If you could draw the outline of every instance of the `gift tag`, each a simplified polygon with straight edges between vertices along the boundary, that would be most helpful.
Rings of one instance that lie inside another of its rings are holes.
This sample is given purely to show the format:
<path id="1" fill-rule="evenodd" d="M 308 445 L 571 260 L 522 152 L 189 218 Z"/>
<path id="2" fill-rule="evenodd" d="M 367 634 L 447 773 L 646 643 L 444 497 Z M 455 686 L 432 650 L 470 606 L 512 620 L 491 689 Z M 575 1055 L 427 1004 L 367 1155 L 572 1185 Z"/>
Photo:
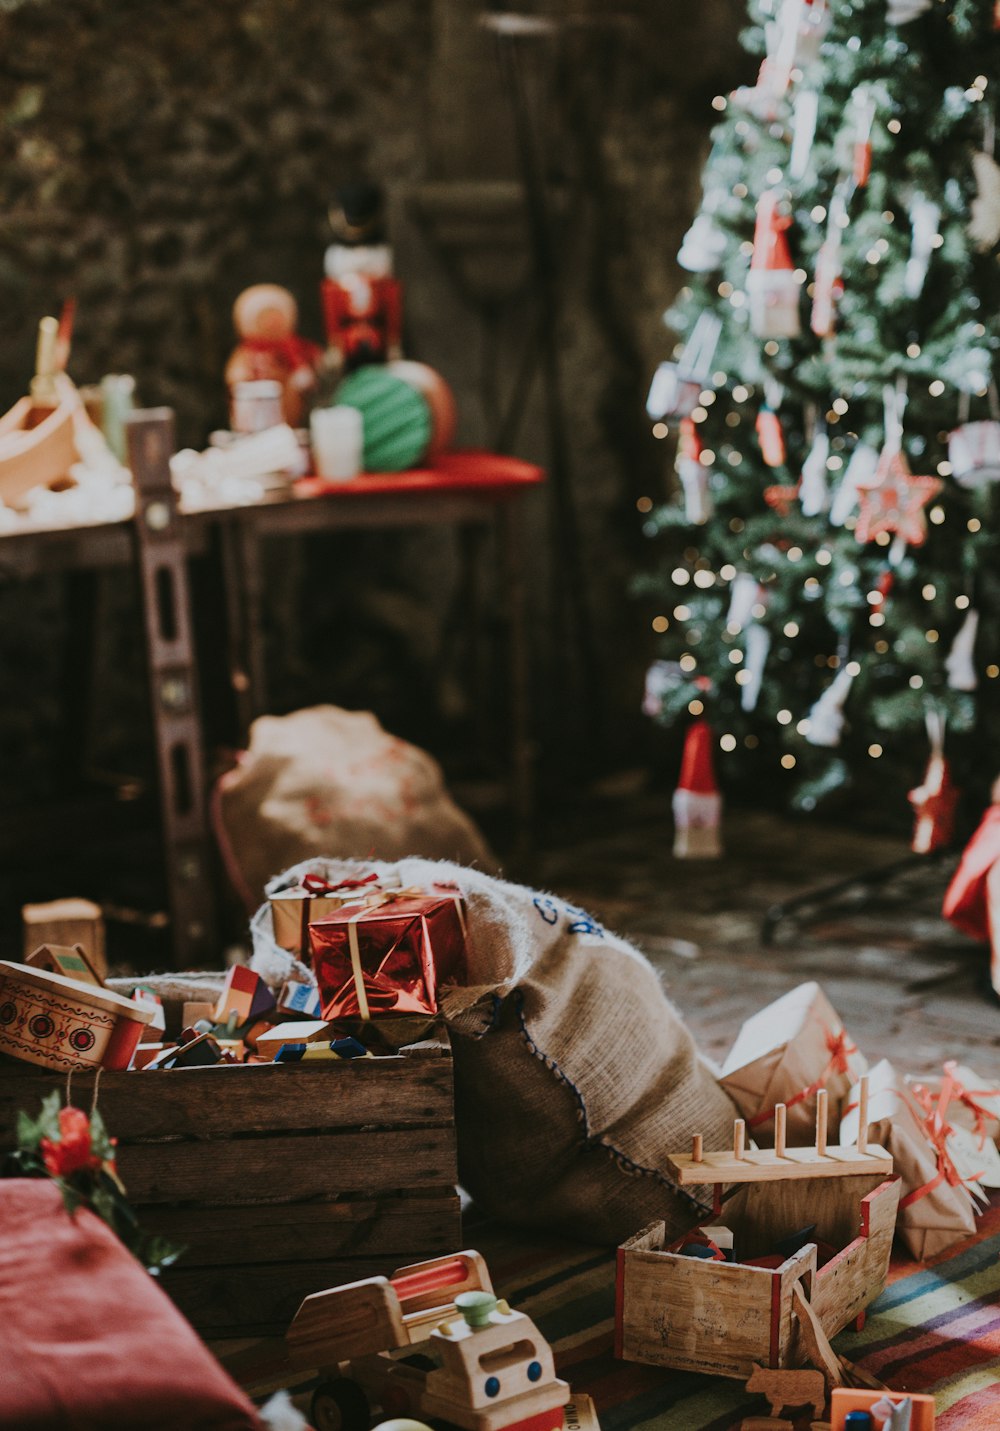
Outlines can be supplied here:
<path id="1" fill-rule="evenodd" d="M 1000 1152 L 994 1143 L 987 1139 L 982 1144 L 973 1132 L 964 1128 L 955 1128 L 949 1135 L 947 1141 L 948 1152 L 956 1169 L 970 1191 L 984 1200 L 988 1200 L 982 1190 L 1000 1188 Z"/>

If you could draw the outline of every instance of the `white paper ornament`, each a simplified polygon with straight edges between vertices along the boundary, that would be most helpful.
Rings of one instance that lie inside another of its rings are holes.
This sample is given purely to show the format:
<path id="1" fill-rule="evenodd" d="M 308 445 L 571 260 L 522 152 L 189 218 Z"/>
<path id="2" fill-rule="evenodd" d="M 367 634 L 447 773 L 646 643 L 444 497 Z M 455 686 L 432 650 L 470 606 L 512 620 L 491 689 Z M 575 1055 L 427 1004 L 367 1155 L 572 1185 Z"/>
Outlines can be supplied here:
<path id="1" fill-rule="evenodd" d="M 764 192 L 758 201 L 750 271 L 747 280 L 751 332 L 756 336 L 764 339 L 797 337 L 800 333 L 800 283 L 795 273 L 786 234 L 791 222 L 790 217 L 780 211 L 781 190 L 771 189 Z"/>
<path id="2" fill-rule="evenodd" d="M 978 192 L 971 205 L 971 217 L 968 226 L 969 238 L 982 253 L 991 250 L 1000 240 L 1000 166 L 991 154 L 979 151 L 972 156 L 972 166 Z"/>
<path id="3" fill-rule="evenodd" d="M 889 23 L 897 26 L 909 23 L 931 9 L 932 0 L 888 0 L 886 17 Z"/>
<path id="4" fill-rule="evenodd" d="M 677 259 L 678 263 L 689 272 L 701 273 L 710 272 L 720 266 L 727 247 L 727 238 L 719 228 L 711 215 L 703 210 L 696 217 L 685 235 Z"/>
<path id="5" fill-rule="evenodd" d="M 955 638 L 945 663 L 949 687 L 954 690 L 969 692 L 976 690 L 979 684 L 974 662 L 974 651 L 979 621 L 979 611 L 970 607 Z"/>
<path id="6" fill-rule="evenodd" d="M 730 602 L 726 620 L 727 629 L 734 633 L 750 625 L 753 620 L 753 609 L 755 605 L 766 605 L 766 592 L 757 579 L 748 573 L 740 572 L 733 578 L 730 589 Z"/>
<path id="7" fill-rule="evenodd" d="M 875 448 L 861 441 L 854 449 L 832 501 L 829 518 L 832 525 L 843 526 L 856 509 L 859 491 L 874 477 L 878 465 L 879 453 Z"/>
<path id="8" fill-rule="evenodd" d="M 792 143 L 788 169 L 789 177 L 795 181 L 801 180 L 807 173 L 817 126 L 819 99 L 817 92 L 813 90 L 798 90 L 793 101 Z"/>
<path id="9" fill-rule="evenodd" d="M 746 712 L 755 711 L 758 702 L 765 668 L 771 644 L 771 636 L 768 628 L 755 621 L 745 631 L 745 651 L 742 669 L 750 678 L 741 685 L 741 707 Z"/>
<path id="10" fill-rule="evenodd" d="M 830 497 L 827 481 L 827 463 L 830 447 L 828 433 L 822 429 L 815 436 L 802 468 L 799 496 L 802 514 L 807 517 L 814 517 L 827 510 L 830 504 Z"/>
<path id="11" fill-rule="evenodd" d="M 805 732 L 805 737 L 809 743 L 817 747 L 832 748 L 839 746 L 845 722 L 844 707 L 857 671 L 852 663 L 842 664 L 831 683 L 815 702 L 808 714 L 808 726 Z"/>
<path id="12" fill-rule="evenodd" d="M 939 205 L 918 192 L 909 205 L 909 215 L 911 227 L 911 250 L 904 274 L 904 291 L 907 297 L 915 299 L 920 296 L 925 282 L 933 249 L 933 241 L 937 235 L 941 214 Z"/>
<path id="13" fill-rule="evenodd" d="M 985 420 L 977 422 L 962 423 L 949 434 L 948 455 L 954 478 L 959 485 L 971 489 L 984 487 L 1000 479 L 1000 420 Z"/>
<path id="14" fill-rule="evenodd" d="M 703 525 L 714 515 L 714 506 L 711 495 L 709 479 L 709 469 L 696 459 L 680 457 L 676 466 L 683 492 L 685 517 L 688 523 L 694 525 Z"/>
<path id="15" fill-rule="evenodd" d="M 701 312 L 678 360 L 662 362 L 655 372 L 647 398 L 647 413 L 654 421 L 666 417 L 686 417 L 693 411 L 710 372 L 722 328 L 721 318 L 715 313 Z"/>

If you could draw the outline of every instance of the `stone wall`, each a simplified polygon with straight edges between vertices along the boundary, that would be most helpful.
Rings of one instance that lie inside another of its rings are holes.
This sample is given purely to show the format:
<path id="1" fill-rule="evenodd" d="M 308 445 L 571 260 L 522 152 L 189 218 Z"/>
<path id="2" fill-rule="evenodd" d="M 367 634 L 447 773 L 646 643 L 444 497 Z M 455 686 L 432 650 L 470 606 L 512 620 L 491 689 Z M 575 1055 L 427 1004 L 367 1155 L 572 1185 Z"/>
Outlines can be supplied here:
<path id="1" fill-rule="evenodd" d="M 535 371 L 517 422 L 508 424 L 511 451 L 546 462 L 549 452 L 544 385 L 527 355 L 539 322 L 523 206 L 510 190 L 521 174 L 508 85 L 502 84 L 496 40 L 479 27 L 473 0 L 46 0 L 0 3 L 0 405 L 12 403 L 29 377 L 36 320 L 72 294 L 79 305 L 71 371 L 83 383 L 110 371 L 134 372 L 143 401 L 175 407 L 181 440 L 198 444 L 225 413 L 220 373 L 231 344 L 231 300 L 248 283 L 273 278 L 297 292 L 307 333 L 320 333 L 317 295 L 330 193 L 340 180 L 364 173 L 389 189 L 398 269 L 407 285 L 407 342 L 411 352 L 440 368 L 460 396 L 463 441 L 493 442 L 519 373 Z M 648 374 L 669 345 L 658 318 L 679 281 L 672 257 L 695 204 L 713 94 L 747 75 L 736 44 L 741 0 L 639 0 L 627 10 L 590 0 L 550 0 L 538 13 L 586 22 L 519 44 L 520 67 L 543 174 L 554 197 L 559 307 L 557 336 L 568 441 L 567 472 L 581 535 L 574 565 L 566 511 L 540 495 L 531 512 L 535 671 L 545 747 L 557 730 L 575 730 L 578 771 L 625 752 L 634 736 L 647 623 L 625 595 L 630 575 L 644 557 L 636 499 L 659 491 L 666 474 L 642 413 Z M 420 534 L 275 553 L 271 657 L 276 709 L 324 697 L 374 706 L 390 724 L 433 741 L 436 720 L 469 714 L 461 682 L 434 678 L 455 548 L 448 534 Z M 494 293 L 448 213 L 474 214 L 495 204 L 473 233 L 492 233 Z M 0 601 L 0 627 L 30 622 L 37 603 L 7 592 Z M 604 756 L 590 714 L 601 704 L 606 707 Z M 579 656 L 581 624 L 591 628 L 589 655 Z M 336 646 L 336 664 L 313 654 Z"/>

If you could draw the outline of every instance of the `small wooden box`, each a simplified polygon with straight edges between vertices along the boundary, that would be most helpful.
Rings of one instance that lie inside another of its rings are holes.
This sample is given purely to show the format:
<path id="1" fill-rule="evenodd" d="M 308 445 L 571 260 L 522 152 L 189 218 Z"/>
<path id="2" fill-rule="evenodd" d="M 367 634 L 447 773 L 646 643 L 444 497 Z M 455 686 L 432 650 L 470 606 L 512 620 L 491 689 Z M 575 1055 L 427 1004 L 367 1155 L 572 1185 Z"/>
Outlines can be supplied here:
<path id="1" fill-rule="evenodd" d="M 652 1223 L 619 1248 L 615 1300 L 615 1353 L 622 1359 L 748 1380 L 755 1368 L 790 1369 L 799 1365 L 819 1337 L 827 1340 L 860 1315 L 885 1286 L 899 1197 L 900 1181 L 892 1178 L 892 1155 L 868 1142 L 868 1078 L 863 1076 L 858 1084 L 859 1124 L 856 1147 L 827 1145 L 828 1091 L 818 1090 L 814 1148 L 787 1148 L 787 1105 L 775 1107 L 775 1147 L 771 1150 L 747 1149 L 745 1121 L 735 1120 L 732 1150 L 705 1152 L 701 1135 L 694 1134 L 690 1153 L 668 1155 L 667 1164 L 680 1187 L 715 1186 L 714 1209 L 708 1220 L 732 1231 L 739 1261 L 704 1260 L 681 1254 L 684 1238 L 666 1247 L 664 1222 Z M 775 1247 L 807 1227 L 813 1239 L 776 1265 Z M 822 1268 L 817 1267 L 817 1240 L 836 1250 Z M 768 1266 L 749 1265 L 762 1257 Z"/>
<path id="2" fill-rule="evenodd" d="M 118 1139 L 118 1168 L 143 1230 L 164 1235 L 187 1248 L 177 1265 L 162 1274 L 162 1284 L 203 1336 L 283 1334 L 304 1296 L 327 1287 L 395 1269 L 402 1263 L 451 1251 L 462 1244 L 457 1178 L 451 1049 L 444 1039 L 409 1046 L 394 1056 L 325 1064 L 227 1066 L 101 1075 L 98 1104 L 111 1134 Z M 0 1128 L 5 1146 L 11 1144 L 18 1109 L 35 1114 L 45 1093 L 65 1087 L 65 1078 L 4 1060 L 0 1065 Z M 80 1075 L 73 1080 L 73 1102 L 90 1107 L 93 1077 Z"/>
<path id="3" fill-rule="evenodd" d="M 619 1248 L 616 1296 L 616 1354 L 623 1359 L 747 1380 L 755 1367 L 790 1368 L 800 1364 L 798 1324 L 793 1313 L 793 1290 L 800 1283 L 829 1338 L 857 1318 L 885 1285 L 899 1195 L 899 1182 L 865 1175 L 834 1180 L 748 1183 L 727 1202 L 719 1219 L 734 1230 L 742 1257 L 755 1257 L 771 1250 L 774 1240 L 795 1228 L 816 1222 L 816 1236 L 842 1250 L 818 1271 L 816 1245 L 810 1242 L 775 1270 L 695 1258 L 666 1251 L 664 1222 L 652 1223 Z"/>

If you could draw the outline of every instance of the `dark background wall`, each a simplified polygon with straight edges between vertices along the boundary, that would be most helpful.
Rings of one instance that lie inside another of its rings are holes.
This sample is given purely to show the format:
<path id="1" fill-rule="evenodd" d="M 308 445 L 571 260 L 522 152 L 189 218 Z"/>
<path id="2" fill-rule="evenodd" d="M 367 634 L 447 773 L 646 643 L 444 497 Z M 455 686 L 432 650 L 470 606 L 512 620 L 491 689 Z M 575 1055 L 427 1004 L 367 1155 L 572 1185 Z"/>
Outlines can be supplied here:
<path id="1" fill-rule="evenodd" d="M 407 348 L 445 374 L 459 397 L 463 442 L 494 443 L 520 377 L 531 380 L 504 433 L 510 450 L 545 463 L 549 454 L 544 387 L 532 352 L 539 325 L 510 88 L 473 0 L 271 0 L 7 0 L 0 8 L 0 403 L 20 396 L 30 372 L 36 320 L 74 294 L 79 307 L 71 373 L 83 383 L 115 370 L 135 373 L 143 401 L 175 407 L 181 440 L 197 445 L 224 419 L 223 365 L 231 345 L 230 304 L 243 286 L 263 279 L 285 283 L 299 297 L 305 332 L 319 337 L 318 292 L 330 194 L 340 181 L 364 174 L 387 185 L 398 270 L 407 286 Z M 572 491 L 580 532 L 574 563 L 571 524 L 540 494 L 530 513 L 535 678 L 543 753 L 561 751 L 572 779 L 634 756 L 648 620 L 626 591 L 644 555 L 637 499 L 662 491 L 666 467 L 642 413 L 649 372 L 670 345 L 659 318 L 681 278 L 672 260 L 696 204 L 713 94 L 747 77 L 737 45 L 741 0 L 637 0 L 631 7 L 553 0 L 534 9 L 561 22 L 556 35 L 519 43 L 520 75 L 555 218 L 559 304 L 558 338 Z M 462 674 L 438 661 L 457 551 L 451 535 L 402 534 L 281 549 L 273 554 L 270 655 L 277 710 L 324 698 L 371 707 L 399 730 L 441 748 L 441 731 L 470 717 Z M 0 589 L 0 722 L 9 732 L 0 775 L 16 782 L 58 714 L 57 637 L 66 624 L 57 582 Z M 112 707 L 102 735 L 126 745 L 143 712 L 127 583 L 105 604 Z"/>

